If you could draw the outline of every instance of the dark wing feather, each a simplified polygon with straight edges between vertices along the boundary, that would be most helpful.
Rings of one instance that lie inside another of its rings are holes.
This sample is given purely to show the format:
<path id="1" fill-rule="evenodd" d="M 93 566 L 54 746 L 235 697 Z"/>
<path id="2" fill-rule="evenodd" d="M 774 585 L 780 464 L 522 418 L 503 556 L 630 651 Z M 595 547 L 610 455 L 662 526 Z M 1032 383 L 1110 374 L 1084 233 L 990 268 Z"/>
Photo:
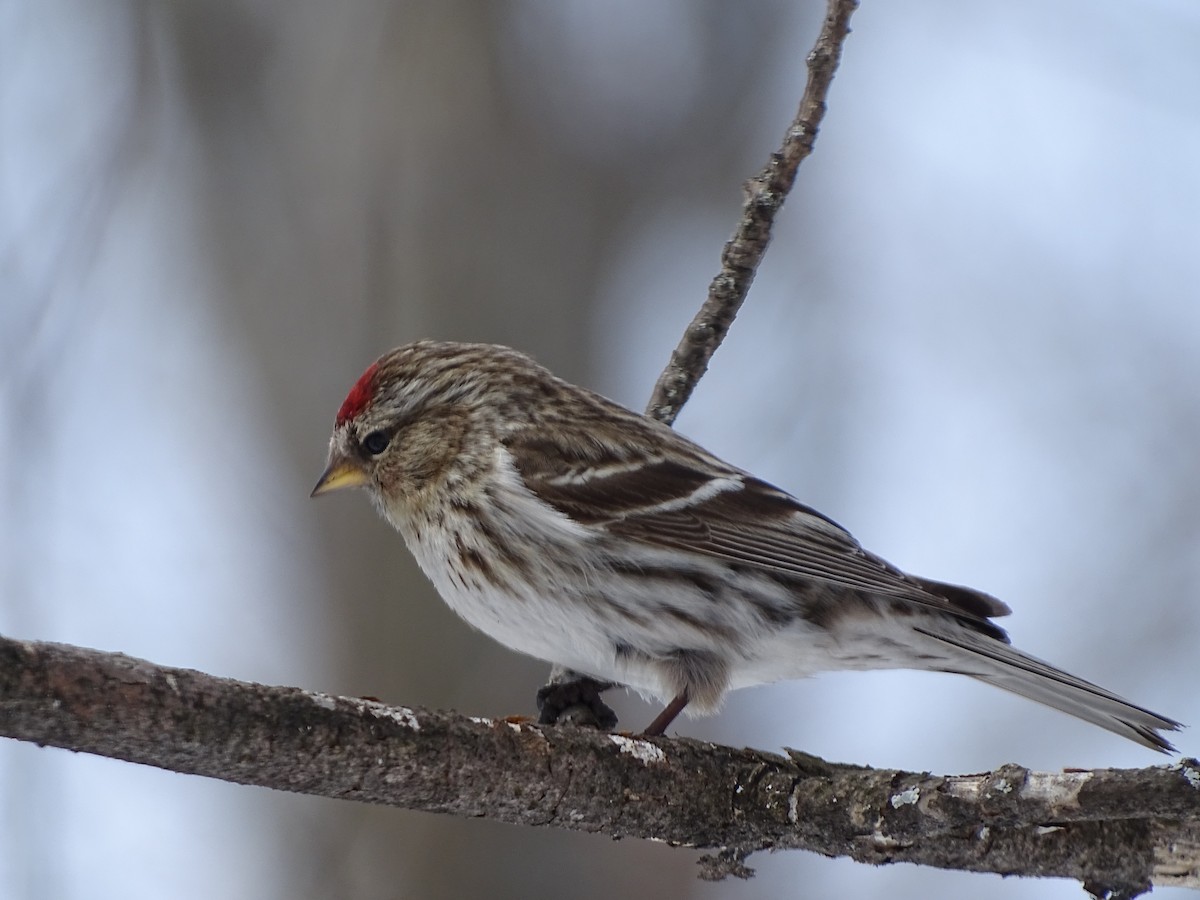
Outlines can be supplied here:
<path id="1" fill-rule="evenodd" d="M 560 456 L 558 466 L 544 433 L 525 446 L 512 440 L 508 446 L 527 485 L 537 497 L 575 520 L 645 544 L 694 553 L 770 572 L 779 577 L 800 580 L 818 580 L 837 586 L 906 601 L 952 615 L 993 636 L 1003 638 L 1003 632 L 986 619 L 1009 613 L 1007 605 L 981 592 L 910 576 L 865 550 L 839 525 L 777 488 L 721 462 L 673 433 L 672 456 L 628 453 L 628 444 L 622 459 L 605 458 L 601 452 L 584 461 L 577 452 Z"/>
<path id="2" fill-rule="evenodd" d="M 749 565 L 800 579 L 817 579 L 843 587 L 909 600 L 979 620 L 1008 613 L 1008 608 L 995 598 L 966 588 L 915 578 L 864 550 L 846 530 L 770 485 L 745 475 L 740 489 L 723 492 L 689 507 L 631 515 L 608 525 L 611 531 L 649 543 L 716 556 L 737 564 Z"/>

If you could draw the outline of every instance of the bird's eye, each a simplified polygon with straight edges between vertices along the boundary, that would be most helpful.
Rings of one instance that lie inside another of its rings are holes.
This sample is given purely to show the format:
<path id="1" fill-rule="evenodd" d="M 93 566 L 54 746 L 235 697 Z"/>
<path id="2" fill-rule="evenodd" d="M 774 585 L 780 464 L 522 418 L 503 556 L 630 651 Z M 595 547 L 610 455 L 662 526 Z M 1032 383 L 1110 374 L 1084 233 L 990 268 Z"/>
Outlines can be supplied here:
<path id="1" fill-rule="evenodd" d="M 382 431 L 374 431 L 369 433 L 362 439 L 361 444 L 364 449 L 372 456 L 377 456 L 384 452 L 390 443 L 390 435 Z"/>

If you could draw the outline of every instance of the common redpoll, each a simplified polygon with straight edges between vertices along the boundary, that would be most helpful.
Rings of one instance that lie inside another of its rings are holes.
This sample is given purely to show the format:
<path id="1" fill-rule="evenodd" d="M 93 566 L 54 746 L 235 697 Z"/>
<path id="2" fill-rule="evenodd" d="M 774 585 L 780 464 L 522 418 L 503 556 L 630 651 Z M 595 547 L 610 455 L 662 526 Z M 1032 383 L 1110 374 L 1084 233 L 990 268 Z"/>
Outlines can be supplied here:
<path id="1" fill-rule="evenodd" d="M 362 485 L 445 600 L 462 618 L 510 648 L 607 682 L 622 684 L 668 704 L 646 733 L 660 734 L 680 711 L 712 714 L 729 690 L 840 669 L 912 668 L 965 674 L 1066 712 L 1157 750 L 1174 749 L 1158 732 L 1180 725 L 1015 649 L 991 618 L 1011 612 L 1004 603 L 982 592 L 908 575 L 860 546 L 842 527 L 789 495 L 714 456 L 668 427 L 555 376 L 521 353 L 500 346 L 422 341 L 386 353 L 359 378 L 337 413 L 327 467 L 312 494 Z"/>

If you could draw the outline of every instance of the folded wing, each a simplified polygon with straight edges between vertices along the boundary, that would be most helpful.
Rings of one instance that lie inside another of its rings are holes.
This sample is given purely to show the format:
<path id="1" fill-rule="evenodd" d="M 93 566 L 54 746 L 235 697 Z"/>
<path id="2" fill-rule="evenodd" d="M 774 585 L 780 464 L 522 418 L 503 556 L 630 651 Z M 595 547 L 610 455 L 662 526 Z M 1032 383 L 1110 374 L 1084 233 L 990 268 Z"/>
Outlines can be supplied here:
<path id="1" fill-rule="evenodd" d="M 528 488 L 544 502 L 574 519 L 627 539 L 767 571 L 781 578 L 816 580 L 945 613 L 996 639 L 1006 640 L 1005 633 L 987 619 L 1011 612 L 1004 603 L 982 592 L 910 576 L 862 548 L 844 528 L 776 487 L 723 463 L 691 444 L 685 446 L 690 453 L 615 459 L 572 457 L 566 447 L 557 457 L 539 435 L 536 461 L 518 445 L 510 448 Z"/>

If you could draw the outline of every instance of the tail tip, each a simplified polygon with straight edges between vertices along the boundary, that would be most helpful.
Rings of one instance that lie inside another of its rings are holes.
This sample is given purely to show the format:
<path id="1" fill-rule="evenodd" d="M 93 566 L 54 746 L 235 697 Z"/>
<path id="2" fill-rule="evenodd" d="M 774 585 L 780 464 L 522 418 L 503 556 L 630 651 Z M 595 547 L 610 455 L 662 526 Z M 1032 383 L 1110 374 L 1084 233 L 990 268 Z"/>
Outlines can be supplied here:
<path id="1" fill-rule="evenodd" d="M 1173 755 L 1179 752 L 1177 748 L 1161 734 L 1159 730 L 1173 732 L 1182 730 L 1185 726 L 1176 721 L 1164 718 L 1152 727 L 1147 725 L 1124 721 L 1123 723 L 1137 735 L 1140 742 L 1153 749 L 1164 754 Z"/>

